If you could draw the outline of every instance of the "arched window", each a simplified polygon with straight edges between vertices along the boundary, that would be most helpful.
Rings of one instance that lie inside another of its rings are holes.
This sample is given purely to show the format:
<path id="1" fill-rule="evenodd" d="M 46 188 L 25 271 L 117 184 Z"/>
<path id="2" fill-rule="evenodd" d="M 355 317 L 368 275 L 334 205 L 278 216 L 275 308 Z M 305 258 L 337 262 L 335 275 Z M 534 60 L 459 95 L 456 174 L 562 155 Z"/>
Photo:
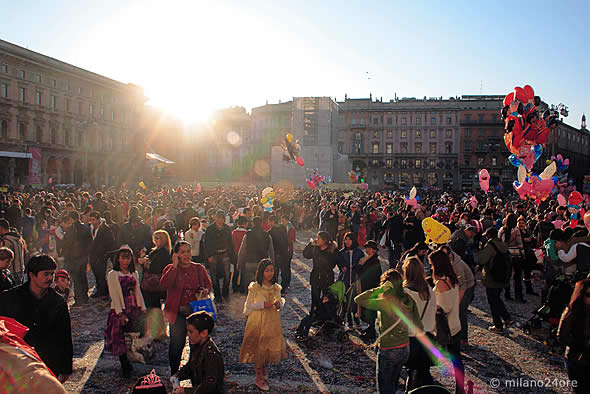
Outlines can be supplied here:
<path id="1" fill-rule="evenodd" d="M 50 138 L 51 144 L 56 144 L 56 129 L 52 127 L 51 129 L 50 127 Z"/>
<path id="2" fill-rule="evenodd" d="M 35 140 L 37 143 L 41 143 L 42 141 L 42 130 L 40 126 L 36 126 L 35 131 Z"/>

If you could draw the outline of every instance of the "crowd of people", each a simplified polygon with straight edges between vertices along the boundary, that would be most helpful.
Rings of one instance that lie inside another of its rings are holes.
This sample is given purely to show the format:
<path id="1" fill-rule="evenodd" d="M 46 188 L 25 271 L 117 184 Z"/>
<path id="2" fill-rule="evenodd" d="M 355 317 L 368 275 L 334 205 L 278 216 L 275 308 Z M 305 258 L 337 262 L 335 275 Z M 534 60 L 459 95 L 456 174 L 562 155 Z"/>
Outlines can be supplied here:
<path id="1" fill-rule="evenodd" d="M 377 391 L 384 393 L 395 392 L 402 367 L 407 369 L 406 391 L 434 383 L 429 367 L 437 362 L 429 351 L 432 346 L 442 349 L 454 366 L 457 393 L 465 390 L 462 354 L 469 345 L 468 312 L 479 280 L 485 290 L 493 323 L 489 331 L 500 334 L 515 324 L 507 302 L 542 304 L 554 279 L 562 274 L 571 279 L 573 292 L 560 324 L 558 336 L 568 348 L 565 355 L 569 377 L 577 381 L 580 393 L 589 388 L 585 372 L 590 366 L 590 281 L 586 277 L 590 270 L 590 237 L 582 220 L 570 220 L 571 212 L 552 198 L 539 203 L 519 200 L 517 195 L 420 191 L 420 203 L 409 207 L 400 193 L 386 192 L 289 189 L 276 189 L 273 205 L 262 206 L 257 187 L 230 186 L 202 190 L 188 185 L 156 189 L 52 190 L 12 190 L 2 194 L 0 232 L 0 319 L 12 319 L 30 329 L 20 337 L 36 351 L 56 380 L 63 383 L 72 372 L 72 343 L 69 308 L 84 308 L 92 297 L 111 304 L 105 329 L 105 349 L 120 359 L 122 376 L 129 377 L 133 369 L 125 336 L 131 332 L 168 342 L 170 371 L 176 392 L 182 392 L 178 382 L 189 378 L 197 392 L 218 392 L 223 389 L 224 358 L 210 336 L 215 324 L 211 313 L 195 311 L 206 300 L 220 306 L 237 293 L 247 294 L 243 312 L 247 319 L 239 363 L 253 363 L 258 389 L 269 391 L 268 365 L 287 357 L 280 314 L 291 287 L 291 265 L 298 231 L 317 233 L 302 250 L 303 258 L 311 260 L 311 309 L 294 334 L 297 341 L 307 342 L 311 326 L 323 321 L 338 321 L 347 329 L 358 328 L 367 344 L 377 343 Z M 430 217 L 450 230 L 450 239 L 443 244 L 427 244 L 421 221 Z M 340 309 L 333 283 L 341 282 L 346 295 Z M 540 295 L 531 284 L 535 273 L 543 279 L 546 287 Z M 187 335 L 191 352 L 188 364 L 180 366 Z M 87 267 L 92 271 L 96 285 L 89 290 Z"/>

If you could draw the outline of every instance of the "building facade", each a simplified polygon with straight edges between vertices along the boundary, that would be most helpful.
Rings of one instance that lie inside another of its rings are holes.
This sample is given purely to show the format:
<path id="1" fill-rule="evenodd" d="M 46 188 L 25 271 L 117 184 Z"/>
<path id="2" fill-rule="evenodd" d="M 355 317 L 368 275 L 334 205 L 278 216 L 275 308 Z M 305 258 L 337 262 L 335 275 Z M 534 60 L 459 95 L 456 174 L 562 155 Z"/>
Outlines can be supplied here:
<path id="1" fill-rule="evenodd" d="M 67 184 L 114 185 L 141 177 L 145 154 L 145 142 L 137 124 L 146 99 L 141 88 L 134 85 L 121 83 L 4 41 L 0 40 L 0 184 Z"/>
<path id="2" fill-rule="evenodd" d="M 459 167 L 459 122 L 460 106 L 457 99 L 431 98 L 427 99 L 405 98 L 386 101 L 371 99 L 346 99 L 339 103 L 340 123 L 337 140 L 337 152 L 348 154 L 352 170 L 359 172 L 361 176 L 372 189 L 391 189 L 429 186 L 452 191 L 458 187 Z"/>

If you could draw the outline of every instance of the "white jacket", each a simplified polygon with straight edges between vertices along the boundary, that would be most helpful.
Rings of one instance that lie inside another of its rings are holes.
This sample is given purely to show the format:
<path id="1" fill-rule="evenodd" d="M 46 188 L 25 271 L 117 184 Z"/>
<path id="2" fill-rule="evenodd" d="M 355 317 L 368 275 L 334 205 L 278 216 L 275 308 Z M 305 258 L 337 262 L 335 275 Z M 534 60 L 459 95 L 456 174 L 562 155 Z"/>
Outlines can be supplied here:
<path id="1" fill-rule="evenodd" d="M 115 310 L 115 314 L 120 314 L 125 308 L 124 298 L 123 295 L 119 280 L 120 276 L 126 276 L 119 271 L 112 270 L 108 273 L 107 280 L 109 293 L 111 300 L 111 309 Z M 132 274 L 136 281 L 135 294 L 136 302 L 142 311 L 146 311 L 146 308 L 140 288 L 140 283 L 137 271 Z"/>

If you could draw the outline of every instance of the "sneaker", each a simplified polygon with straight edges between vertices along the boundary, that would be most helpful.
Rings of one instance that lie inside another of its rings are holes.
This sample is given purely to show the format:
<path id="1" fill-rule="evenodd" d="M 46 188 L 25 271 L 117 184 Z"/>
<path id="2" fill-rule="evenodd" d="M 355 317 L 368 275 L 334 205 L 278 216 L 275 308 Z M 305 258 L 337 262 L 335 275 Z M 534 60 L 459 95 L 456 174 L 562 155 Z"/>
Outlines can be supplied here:
<path id="1" fill-rule="evenodd" d="M 488 330 L 499 334 L 504 333 L 504 329 L 496 326 L 494 325 L 493 325 L 489 327 L 488 326 Z"/>

